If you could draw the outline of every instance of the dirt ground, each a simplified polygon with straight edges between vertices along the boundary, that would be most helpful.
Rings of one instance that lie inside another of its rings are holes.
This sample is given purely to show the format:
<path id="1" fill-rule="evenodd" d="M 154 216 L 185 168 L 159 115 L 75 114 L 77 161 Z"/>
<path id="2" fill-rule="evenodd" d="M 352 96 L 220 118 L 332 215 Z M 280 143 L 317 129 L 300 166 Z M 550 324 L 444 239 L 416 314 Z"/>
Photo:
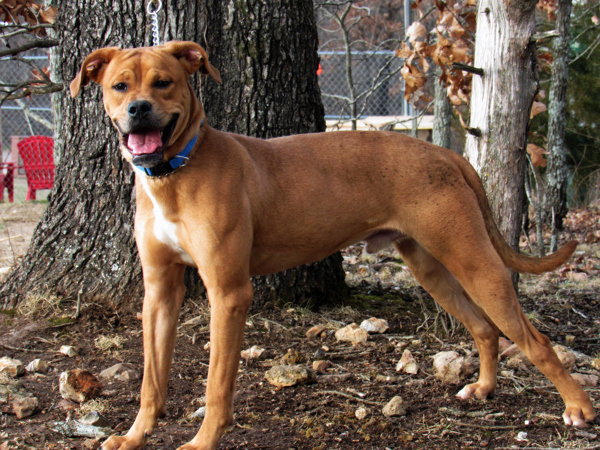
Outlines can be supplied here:
<path id="1" fill-rule="evenodd" d="M 563 404 L 555 388 L 535 369 L 525 366 L 510 369 L 503 360 L 499 368 L 499 385 L 494 399 L 461 401 L 454 397 L 462 385 L 443 384 L 434 377 L 431 356 L 440 351 L 454 350 L 465 356 L 477 354 L 472 340 L 465 330 L 440 312 L 427 294 L 415 284 L 402 262 L 388 251 L 367 259 L 358 245 L 344 251 L 345 267 L 353 295 L 348 305 L 314 312 L 292 307 L 277 308 L 271 305 L 260 311 L 253 311 L 248 319 L 244 350 L 254 345 L 267 349 L 267 359 L 242 362 L 238 378 L 235 423 L 221 440 L 221 449 L 464 449 L 473 448 L 600 449 L 599 422 L 582 431 L 564 427 L 561 418 Z M 0 355 L 19 359 L 26 365 L 36 357 L 49 361 L 52 370 L 46 374 L 28 374 L 18 378 L 23 387 L 37 397 L 40 405 L 32 416 L 20 420 L 10 413 L 0 415 L 0 449 L 83 449 L 85 438 L 68 438 L 50 429 L 53 423 L 94 409 L 101 412 L 114 430 L 123 434 L 133 422 L 138 408 L 140 381 L 106 383 L 100 397 L 68 412 L 60 404 L 58 381 L 60 372 L 80 367 L 96 374 L 119 362 L 126 362 L 141 370 L 143 364 L 141 322 L 135 318 L 141 304 L 126 310 L 112 310 L 101 304 L 84 304 L 79 320 L 70 321 L 76 307 L 73 299 L 38 298 L 19 311 L 4 311 L 0 318 Z M 591 357 L 578 359 L 577 373 L 600 375 L 593 358 L 600 358 L 600 256 L 597 242 L 600 238 L 600 212 L 596 208 L 571 213 L 563 238 L 576 237 L 583 243 L 570 264 L 562 270 L 539 277 L 524 277 L 521 284 L 521 304 L 534 324 L 554 342 Z M 200 425 L 186 418 L 202 404 L 208 368 L 208 308 L 205 301 L 199 300 L 184 303 L 169 386 L 166 417 L 161 419 L 146 448 L 172 450 L 191 439 Z M 317 359 L 328 359 L 333 365 L 314 385 L 277 389 L 266 381 L 264 374 L 273 365 L 284 361 L 310 365 Z M 388 320 L 391 329 L 356 347 L 335 341 L 334 329 L 375 316 Z M 422 369 L 414 376 L 394 370 L 405 348 L 410 349 Z M 388 418 L 381 413 L 383 405 L 399 394 L 409 408 L 407 416 Z M 326 336 L 310 341 L 304 333 L 316 323 L 327 326 Z M 595 409 L 600 410 L 600 387 L 588 387 Z M 61 345 L 73 345 L 78 353 L 72 359 L 58 352 Z M 359 407 L 366 407 L 368 416 L 360 421 L 354 414 Z M 343 381 L 327 375 L 352 375 Z M 197 318 L 193 325 L 182 325 L 191 318 Z M 109 338 L 102 347 L 101 336 Z"/>

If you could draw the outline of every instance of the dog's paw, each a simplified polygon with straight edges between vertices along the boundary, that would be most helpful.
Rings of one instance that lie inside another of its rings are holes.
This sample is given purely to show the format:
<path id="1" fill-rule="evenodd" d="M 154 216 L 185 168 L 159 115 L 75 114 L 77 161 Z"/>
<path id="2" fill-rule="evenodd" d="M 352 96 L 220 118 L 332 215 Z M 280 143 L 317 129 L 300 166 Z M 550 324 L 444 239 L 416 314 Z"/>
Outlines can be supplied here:
<path id="1" fill-rule="evenodd" d="M 139 439 L 134 439 L 127 436 L 112 436 L 104 442 L 101 447 L 102 450 L 139 450 L 143 448 L 145 444 L 145 438 Z"/>
<path id="2" fill-rule="evenodd" d="M 590 404 L 589 406 L 587 405 L 583 408 L 579 406 L 573 406 L 567 405 L 567 406 L 563 415 L 563 420 L 567 426 L 574 426 L 578 428 L 583 428 L 587 427 L 589 423 L 594 421 L 596 417 L 596 414 Z"/>
<path id="3" fill-rule="evenodd" d="M 482 400 L 486 399 L 494 393 L 495 387 L 485 384 L 481 382 L 470 384 L 463 387 L 456 395 L 456 397 L 463 400 L 467 400 L 472 398 L 476 398 Z"/>

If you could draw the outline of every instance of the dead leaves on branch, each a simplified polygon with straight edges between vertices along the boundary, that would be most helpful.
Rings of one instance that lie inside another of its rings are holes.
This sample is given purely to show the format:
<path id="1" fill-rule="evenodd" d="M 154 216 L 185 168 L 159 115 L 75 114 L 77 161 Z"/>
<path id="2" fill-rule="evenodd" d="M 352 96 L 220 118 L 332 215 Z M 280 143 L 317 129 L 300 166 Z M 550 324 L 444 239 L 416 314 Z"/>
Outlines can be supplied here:
<path id="1" fill-rule="evenodd" d="M 434 29 L 430 33 L 420 21 L 414 22 L 407 30 L 408 43 L 403 41 L 402 47 L 396 51 L 396 56 L 405 59 L 404 65 L 401 74 L 405 82 L 405 99 L 413 105 L 419 100 L 429 101 L 422 88 L 425 84 L 430 67 L 429 60 L 433 61 L 442 71 L 440 82 L 447 86 L 449 98 L 453 105 L 458 106 L 468 103 L 471 90 L 472 75 L 452 67 L 453 63 L 471 64 L 473 57 L 473 42 L 469 39 L 474 35 L 476 24 L 476 0 L 470 0 L 460 3 L 453 0 L 447 1 L 435 0 L 438 16 Z M 420 9 L 423 0 L 418 0 L 413 3 L 413 8 L 418 9 L 422 18 L 424 14 Z"/>
<path id="2" fill-rule="evenodd" d="M 53 6 L 42 6 L 39 2 L 31 0 L 0 0 L 0 21 L 10 25 L 19 25 L 33 27 L 40 25 L 51 25 L 55 23 L 57 14 L 57 8 Z M 37 28 L 34 33 L 39 37 L 46 37 L 46 30 L 43 28 Z"/>

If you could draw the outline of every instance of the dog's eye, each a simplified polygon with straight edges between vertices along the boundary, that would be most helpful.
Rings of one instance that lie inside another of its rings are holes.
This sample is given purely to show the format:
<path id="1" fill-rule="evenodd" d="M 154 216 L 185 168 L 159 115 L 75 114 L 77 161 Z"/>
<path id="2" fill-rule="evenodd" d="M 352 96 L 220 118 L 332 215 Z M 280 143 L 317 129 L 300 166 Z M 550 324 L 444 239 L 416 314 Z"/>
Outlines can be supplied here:
<path id="1" fill-rule="evenodd" d="M 126 83 L 119 83 L 113 86 L 114 91 L 115 90 L 121 92 L 123 92 L 127 90 L 128 86 Z"/>
<path id="2" fill-rule="evenodd" d="M 154 83 L 154 87 L 160 89 L 166 88 L 172 84 L 172 81 L 168 80 L 159 80 Z"/>

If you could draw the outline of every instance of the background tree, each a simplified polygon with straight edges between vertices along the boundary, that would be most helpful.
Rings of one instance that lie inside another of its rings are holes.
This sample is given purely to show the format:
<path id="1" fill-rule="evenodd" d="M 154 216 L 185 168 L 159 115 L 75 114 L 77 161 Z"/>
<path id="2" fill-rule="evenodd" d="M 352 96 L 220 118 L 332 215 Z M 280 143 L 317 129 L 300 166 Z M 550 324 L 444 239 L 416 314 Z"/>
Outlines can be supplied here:
<path id="1" fill-rule="evenodd" d="M 4 308 L 13 305 L 28 294 L 52 292 L 62 296 L 74 296 L 81 292 L 84 298 L 105 300 L 119 305 L 142 298 L 141 270 L 133 236 L 134 194 L 132 169 L 121 158 L 116 134 L 103 110 L 101 88 L 90 84 L 78 98 L 71 99 L 65 90 L 55 97 L 55 108 L 57 112 L 55 150 L 57 163 L 54 187 L 49 197 L 49 204 L 35 231 L 26 256 L 12 272 L 0 290 Z M 84 58 L 95 49 L 107 46 L 132 47 L 151 44 L 151 31 L 145 2 L 134 0 L 113 0 L 102 2 L 91 0 L 66 0 L 59 4 L 57 39 L 60 43 L 53 75 L 56 82 L 69 83 L 78 71 Z M 199 2 L 164 2 L 160 16 L 162 40 L 180 39 L 201 42 L 204 33 L 203 12 Z M 267 129 L 284 120 L 322 128 L 323 112 L 317 107 L 283 111 L 276 103 L 259 103 L 265 90 L 255 90 L 252 97 L 245 97 L 240 104 L 246 107 L 239 111 L 240 120 L 266 119 L 260 124 Z M 268 67 L 262 53 L 266 48 L 248 46 L 255 63 L 246 76 L 244 85 L 266 75 L 261 69 L 272 70 L 278 63 L 282 86 L 294 70 L 303 67 L 302 55 L 311 55 L 306 65 L 312 67 L 317 59 L 309 50 L 288 56 L 285 63 L 274 62 Z M 279 16 L 284 23 L 279 29 L 281 35 L 274 37 L 290 44 L 267 56 L 276 60 L 288 49 L 300 50 L 299 41 L 293 46 L 286 39 L 297 35 L 293 30 L 298 19 L 301 32 L 311 37 L 312 12 L 311 8 L 306 21 L 301 14 Z M 287 103 L 307 104 L 306 98 L 318 97 L 318 86 L 308 83 L 294 91 L 286 91 Z M 338 262 L 336 276 L 323 273 L 319 286 L 338 288 L 343 272 Z M 225 49 L 226 40 L 208 45 L 211 56 L 225 53 L 240 56 Z M 309 282 L 309 275 L 291 277 L 288 284 L 299 290 Z M 213 112 L 219 108 L 216 93 L 208 96 L 207 109 Z M 315 284 L 310 286 L 310 298 L 317 297 Z M 326 275 L 339 283 L 324 283 Z M 226 68 L 218 64 L 226 76 L 224 80 L 229 81 Z M 264 5 L 271 14 L 273 5 Z M 277 91 L 279 96 L 284 95 L 281 86 Z M 209 20 L 208 27 L 219 26 Z M 268 89 L 277 88 L 275 80 Z M 314 51 L 316 42 L 307 46 Z M 252 132 L 251 127 L 239 131 Z"/>
<path id="2" fill-rule="evenodd" d="M 474 131 L 467 138 L 465 153 L 467 157 L 480 174 L 497 221 L 499 228 L 511 246 L 518 248 L 525 201 L 524 177 L 527 163 L 526 152 L 528 126 L 531 108 L 538 89 L 538 78 L 536 46 L 532 38 L 535 32 L 535 0 L 524 0 L 517 2 L 507 2 L 503 0 L 478 0 L 477 38 L 475 46 L 474 66 L 484 70 L 484 77 L 475 76 L 473 82 L 473 93 L 471 97 L 471 109 L 470 126 Z"/>
<path id="3" fill-rule="evenodd" d="M 317 76 L 318 61 L 317 48 L 318 42 L 312 0 L 280 0 L 269 2 L 206 0 L 203 5 L 206 16 L 206 45 L 211 56 L 211 63 L 221 71 L 222 85 L 208 82 L 203 88 L 203 99 L 210 124 L 218 129 L 263 138 L 310 132 L 325 131 L 324 113 Z M 253 279 L 256 304 L 271 300 L 281 304 L 289 303 L 312 304 L 339 300 L 347 297 L 347 288 L 344 282 L 345 275 L 341 265 L 342 258 L 339 253 L 322 261 L 273 275 Z"/>

